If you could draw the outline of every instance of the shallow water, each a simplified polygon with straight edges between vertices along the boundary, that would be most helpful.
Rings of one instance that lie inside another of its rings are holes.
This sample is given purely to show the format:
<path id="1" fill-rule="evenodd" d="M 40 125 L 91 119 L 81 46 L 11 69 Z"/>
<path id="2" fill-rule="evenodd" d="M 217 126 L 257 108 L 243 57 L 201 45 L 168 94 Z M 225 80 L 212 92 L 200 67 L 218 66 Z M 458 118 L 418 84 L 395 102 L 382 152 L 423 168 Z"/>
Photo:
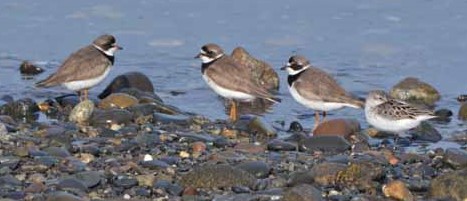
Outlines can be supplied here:
<path id="1" fill-rule="evenodd" d="M 41 99 L 68 91 L 60 88 L 34 89 L 33 83 L 53 72 L 71 52 L 89 43 L 99 34 L 110 33 L 116 35 L 118 43 L 126 49 L 118 53 L 115 67 L 103 84 L 92 89 L 92 94 L 97 95 L 116 76 L 127 71 L 139 71 L 148 75 L 153 82 L 158 94 L 168 103 L 186 110 L 205 115 L 211 118 L 226 118 L 222 103 L 203 81 L 200 75 L 200 61 L 192 59 L 201 46 L 208 42 L 219 43 L 228 53 L 236 46 L 243 46 L 253 55 L 270 63 L 277 70 L 283 65 L 291 54 L 299 53 L 306 56 L 316 65 L 331 73 L 349 91 L 363 97 L 372 89 L 389 89 L 400 80 L 408 76 L 415 76 L 435 86 L 443 96 L 437 108 L 449 108 L 456 114 L 460 105 L 454 99 L 460 94 L 466 93 L 467 57 L 467 33 L 466 18 L 467 2 L 451 0 L 439 1 L 418 0 L 410 1 L 399 0 L 387 1 L 364 0 L 334 1 L 318 1 L 300 0 L 291 2 L 277 1 L 214 1 L 202 0 L 192 1 L 182 0 L 160 1 L 66 1 L 2 0 L 0 7 L 0 95 L 10 94 L 16 98 L 29 97 Z M 288 123 L 298 119 L 306 128 L 312 125 L 311 111 L 296 103 L 289 94 L 285 82 L 285 72 L 279 72 L 282 81 L 280 92 L 283 102 L 273 107 L 273 111 L 264 117 L 269 121 L 284 120 Z M 45 67 L 47 71 L 34 80 L 22 80 L 17 69 L 21 60 L 30 60 Z M 467 125 L 455 119 L 448 124 L 435 124 L 445 137 L 456 131 L 465 130 Z M 362 111 L 345 109 L 331 113 L 331 118 L 342 117 L 356 117 L 366 127 Z M 171 95 L 171 91 L 187 92 L 176 96 Z"/>

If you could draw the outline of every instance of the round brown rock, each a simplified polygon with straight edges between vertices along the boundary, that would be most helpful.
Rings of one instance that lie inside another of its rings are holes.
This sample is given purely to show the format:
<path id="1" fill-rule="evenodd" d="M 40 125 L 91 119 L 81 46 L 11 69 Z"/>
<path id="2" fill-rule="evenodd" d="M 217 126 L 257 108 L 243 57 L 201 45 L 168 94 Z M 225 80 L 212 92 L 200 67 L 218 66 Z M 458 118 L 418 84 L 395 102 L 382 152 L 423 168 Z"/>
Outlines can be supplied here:
<path id="1" fill-rule="evenodd" d="M 273 70 L 269 64 L 263 61 L 257 59 L 253 57 L 242 47 L 238 47 L 233 50 L 231 55 L 234 60 L 242 67 L 250 69 L 254 81 L 261 86 L 269 90 L 279 90 L 279 78 L 277 73 Z"/>
<path id="2" fill-rule="evenodd" d="M 121 109 L 125 108 L 138 104 L 138 99 L 133 96 L 123 93 L 114 93 L 112 94 L 111 94 L 105 98 L 100 102 L 99 101 L 98 107 L 102 109 L 116 108 L 120 108 Z"/>
<path id="3" fill-rule="evenodd" d="M 393 199 L 404 201 L 412 201 L 414 200 L 414 196 L 412 194 L 406 186 L 405 183 L 399 180 L 394 180 L 383 186 L 382 189 L 383 192 L 386 197 L 395 198 Z"/>
<path id="4" fill-rule="evenodd" d="M 313 131 L 313 135 L 315 136 L 332 135 L 336 135 L 341 136 L 348 140 L 350 140 L 352 135 L 357 134 L 360 130 L 360 125 L 358 121 L 354 119 L 331 119 L 333 120 L 328 120 L 323 122 L 319 124 L 315 130 Z"/>
<path id="5" fill-rule="evenodd" d="M 404 79 L 398 83 L 391 89 L 390 94 L 393 97 L 402 100 L 414 103 L 429 105 L 429 106 L 434 105 L 436 101 L 440 100 L 440 95 L 438 91 L 433 87 L 427 83 L 424 82 L 416 78 L 410 77 Z"/>

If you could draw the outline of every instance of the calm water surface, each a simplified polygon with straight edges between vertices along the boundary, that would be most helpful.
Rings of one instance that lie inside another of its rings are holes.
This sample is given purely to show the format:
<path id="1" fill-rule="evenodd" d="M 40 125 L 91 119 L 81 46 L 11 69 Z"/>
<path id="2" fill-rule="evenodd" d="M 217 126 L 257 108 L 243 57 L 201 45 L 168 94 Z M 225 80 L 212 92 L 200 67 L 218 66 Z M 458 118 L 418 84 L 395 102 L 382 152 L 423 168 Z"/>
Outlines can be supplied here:
<path id="1" fill-rule="evenodd" d="M 228 1 L 188 0 L 152 1 L 137 0 L 129 1 L 69 1 L 1 0 L 0 5 L 0 95 L 10 94 L 16 98 L 29 97 L 41 99 L 68 91 L 60 88 L 34 89 L 33 83 L 54 71 L 71 52 L 89 43 L 97 36 L 103 33 L 111 33 L 117 36 L 118 41 L 125 49 L 117 54 L 115 67 L 103 84 L 92 89 L 92 94 L 96 95 L 117 75 L 130 71 L 140 71 L 149 76 L 160 96 L 168 103 L 186 110 L 205 115 L 213 119 L 219 118 L 226 119 L 222 103 L 203 81 L 200 75 L 200 61 L 192 58 L 203 44 L 210 42 L 218 43 L 229 53 L 235 46 L 244 46 L 252 55 L 267 61 L 277 70 L 283 65 L 291 54 L 298 53 L 307 56 L 313 63 L 335 76 L 346 89 L 360 96 L 366 96 L 367 91 L 374 89 L 389 89 L 400 80 L 408 76 L 415 76 L 435 86 L 443 96 L 437 108 L 447 108 L 457 113 L 459 106 L 455 99 L 459 94 L 467 93 L 467 25 L 467 2 L 451 0 L 438 1 L 420 0 L 407 1 L 403 0 L 380 1 L 375 0 L 321 1 L 299 0 L 290 2 L 280 1 Z M 285 71 L 280 73 L 282 84 L 280 91 L 283 102 L 273 107 L 273 111 L 264 117 L 269 121 L 284 120 L 288 123 L 297 119 L 308 128 L 312 125 L 311 111 L 296 103 L 287 92 Z M 46 68 L 46 72 L 34 80 L 25 81 L 20 78 L 18 67 L 21 60 L 30 60 Z M 467 125 L 455 119 L 448 124 L 435 124 L 446 138 L 454 132 L 467 129 Z M 331 114 L 332 118 L 341 117 L 357 117 L 365 128 L 367 125 L 363 117 L 363 111 L 345 109 Z M 171 91 L 186 92 L 182 95 L 172 96 Z"/>

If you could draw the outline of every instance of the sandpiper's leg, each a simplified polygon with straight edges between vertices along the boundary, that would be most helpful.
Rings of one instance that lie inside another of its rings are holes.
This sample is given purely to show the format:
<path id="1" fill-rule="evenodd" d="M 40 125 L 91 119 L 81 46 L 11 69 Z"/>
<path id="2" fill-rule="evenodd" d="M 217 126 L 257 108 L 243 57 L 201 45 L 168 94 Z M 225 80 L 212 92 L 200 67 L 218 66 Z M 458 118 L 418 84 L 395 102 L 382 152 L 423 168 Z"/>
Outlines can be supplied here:
<path id="1" fill-rule="evenodd" d="M 84 89 L 83 92 L 84 90 L 84 100 L 88 100 L 88 89 Z"/>
<path id="2" fill-rule="evenodd" d="M 231 121 L 233 122 L 237 121 L 238 117 L 237 109 L 237 105 L 235 101 L 236 100 L 231 100 L 230 114 L 229 116 Z"/>

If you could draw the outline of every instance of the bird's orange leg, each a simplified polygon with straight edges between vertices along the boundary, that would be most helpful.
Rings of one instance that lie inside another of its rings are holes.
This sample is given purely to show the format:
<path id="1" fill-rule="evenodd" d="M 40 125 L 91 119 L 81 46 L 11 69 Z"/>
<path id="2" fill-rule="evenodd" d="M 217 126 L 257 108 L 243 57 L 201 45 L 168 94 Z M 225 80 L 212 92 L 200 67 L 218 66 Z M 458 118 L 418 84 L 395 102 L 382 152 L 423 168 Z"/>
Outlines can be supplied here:
<path id="1" fill-rule="evenodd" d="M 237 105 L 235 101 L 236 100 L 231 100 L 230 115 L 229 114 L 230 119 L 232 122 L 236 122 L 238 120 Z"/>

